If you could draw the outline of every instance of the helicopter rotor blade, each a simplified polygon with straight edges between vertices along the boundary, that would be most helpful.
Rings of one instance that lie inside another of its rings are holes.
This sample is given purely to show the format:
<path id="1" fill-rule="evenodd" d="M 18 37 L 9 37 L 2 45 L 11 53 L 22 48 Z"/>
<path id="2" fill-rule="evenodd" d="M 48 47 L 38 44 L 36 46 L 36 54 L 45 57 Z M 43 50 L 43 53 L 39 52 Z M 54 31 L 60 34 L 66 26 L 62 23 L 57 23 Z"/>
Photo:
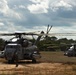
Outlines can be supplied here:
<path id="1" fill-rule="evenodd" d="M 0 36 L 12 36 L 16 34 L 13 33 L 0 33 Z"/>
<path id="2" fill-rule="evenodd" d="M 20 35 L 39 35 L 35 33 L 26 33 L 22 32 L 24 33 L 0 33 L 0 36 L 9 36 Z"/>
<path id="3" fill-rule="evenodd" d="M 76 33 L 52 33 L 48 34 L 44 34 L 44 35 L 51 36 L 76 36 Z"/>
<path id="4" fill-rule="evenodd" d="M 49 25 L 48 24 L 46 34 L 48 34 Z"/>
<path id="5" fill-rule="evenodd" d="M 46 33 L 47 35 L 50 31 L 52 27 L 51 25 L 51 28 L 48 24 Z"/>
<path id="6" fill-rule="evenodd" d="M 31 36 L 35 35 L 39 36 L 41 35 L 44 36 L 42 35 L 47 36 L 76 36 L 76 33 L 53 33 L 45 34 L 47 33 L 41 34 L 35 33 L 29 32 L 31 33 L 26 33 L 22 32 L 24 33 L 0 33 L 0 36 L 10 36 L 23 35 L 33 35 Z"/>
<path id="7" fill-rule="evenodd" d="M 52 25 L 50 28 L 48 24 L 48 28 L 47 35 L 49 33 L 52 27 Z"/>

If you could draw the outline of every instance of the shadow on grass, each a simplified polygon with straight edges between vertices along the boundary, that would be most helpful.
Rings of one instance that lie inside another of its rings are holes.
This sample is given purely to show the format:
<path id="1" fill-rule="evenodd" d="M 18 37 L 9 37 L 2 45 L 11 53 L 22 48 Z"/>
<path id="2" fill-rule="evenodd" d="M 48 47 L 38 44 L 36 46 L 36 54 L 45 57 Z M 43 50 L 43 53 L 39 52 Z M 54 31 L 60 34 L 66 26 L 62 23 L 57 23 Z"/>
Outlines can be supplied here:
<path id="1" fill-rule="evenodd" d="M 39 61 L 35 63 L 32 63 L 32 61 L 22 61 L 24 60 L 20 61 L 17 63 L 21 65 L 30 64 L 40 64 L 42 62 Z M 2 64 L 7 64 L 11 65 L 16 64 L 16 62 L 12 63 L 9 64 L 7 61 L 3 61 L 5 62 L 2 62 Z"/>

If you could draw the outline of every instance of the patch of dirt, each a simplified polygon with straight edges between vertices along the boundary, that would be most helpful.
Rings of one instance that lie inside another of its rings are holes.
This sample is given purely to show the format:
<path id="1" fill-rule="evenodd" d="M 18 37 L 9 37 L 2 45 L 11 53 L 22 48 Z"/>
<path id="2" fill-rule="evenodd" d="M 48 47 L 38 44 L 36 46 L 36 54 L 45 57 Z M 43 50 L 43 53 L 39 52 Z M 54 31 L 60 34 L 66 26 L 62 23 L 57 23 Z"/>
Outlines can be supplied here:
<path id="1" fill-rule="evenodd" d="M 15 64 L 11 64 L 1 63 L 0 66 L 0 74 L 18 74 L 19 75 L 23 74 L 26 75 L 24 74 L 31 75 L 47 75 L 54 74 L 52 75 L 56 74 L 54 75 L 60 75 L 60 74 L 64 75 L 65 73 L 65 75 L 69 75 L 69 71 L 73 70 L 71 69 L 73 68 L 69 65 L 65 65 L 67 64 L 63 65 L 62 63 L 36 63 L 38 64 L 27 63 L 23 64 L 25 63 L 20 63 L 18 67 L 17 68 Z M 66 73 L 67 73 L 68 74 L 66 74 Z M 72 73 L 71 72 L 71 74 L 72 74 Z"/>

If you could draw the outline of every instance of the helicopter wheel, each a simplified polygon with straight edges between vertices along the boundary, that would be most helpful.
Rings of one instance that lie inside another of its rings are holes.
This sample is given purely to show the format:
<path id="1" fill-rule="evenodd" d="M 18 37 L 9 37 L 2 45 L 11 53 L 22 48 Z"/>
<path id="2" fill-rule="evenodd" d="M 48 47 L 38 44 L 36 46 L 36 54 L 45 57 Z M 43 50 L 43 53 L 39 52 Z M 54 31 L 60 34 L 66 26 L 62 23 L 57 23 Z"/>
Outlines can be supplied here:
<path id="1" fill-rule="evenodd" d="M 8 60 L 9 65 L 10 64 L 13 64 L 14 62 L 13 58 L 12 60 Z"/>
<path id="2" fill-rule="evenodd" d="M 33 58 L 32 61 L 32 63 L 36 63 L 36 59 Z"/>

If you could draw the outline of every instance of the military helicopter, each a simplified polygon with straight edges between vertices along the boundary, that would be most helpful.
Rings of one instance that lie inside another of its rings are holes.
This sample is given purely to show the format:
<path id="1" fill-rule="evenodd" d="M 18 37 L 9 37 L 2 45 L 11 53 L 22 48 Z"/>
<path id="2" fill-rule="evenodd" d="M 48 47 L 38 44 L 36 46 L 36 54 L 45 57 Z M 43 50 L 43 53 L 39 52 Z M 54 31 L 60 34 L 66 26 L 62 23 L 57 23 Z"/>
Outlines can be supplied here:
<path id="1" fill-rule="evenodd" d="M 40 39 L 43 33 L 44 35 L 44 32 L 43 32 L 42 30 L 40 34 L 42 34 L 38 36 L 37 40 L 33 43 L 28 40 L 23 38 L 22 35 L 36 35 L 38 34 L 30 33 L 13 33 L 9 34 L 11 33 L 4 34 L 0 34 L 0 35 L 5 36 L 12 36 L 12 35 L 16 36 L 8 41 L 6 41 L 5 45 L 6 43 L 4 50 L 0 53 L 0 57 L 1 57 L 5 58 L 8 62 L 9 63 L 13 63 L 14 61 L 18 62 L 18 60 L 23 60 L 27 59 L 28 60 L 32 60 L 33 63 L 36 63 L 36 59 L 40 58 L 41 56 L 39 52 L 38 47 L 36 45 L 37 43 Z"/>
<path id="2" fill-rule="evenodd" d="M 76 57 L 76 43 L 72 43 L 72 45 L 71 43 L 69 47 L 68 47 L 64 53 L 65 56 L 72 57 Z"/>
<path id="3" fill-rule="evenodd" d="M 39 50 L 37 46 L 37 44 L 41 38 L 44 34 L 44 30 L 43 32 L 42 30 L 40 34 L 32 33 L 33 32 L 29 33 L 22 32 L 8 33 L 1 33 L 0 36 L 16 36 L 10 39 L 10 40 L 5 42 L 4 50 L 0 52 L 0 56 L 1 58 L 5 58 L 8 62 L 8 63 L 12 63 L 16 62 L 17 67 L 18 65 L 18 61 L 21 60 L 32 60 L 32 63 L 36 63 L 37 61 L 36 60 L 40 58 L 41 58 L 41 56 Z M 24 34 L 24 36 L 27 35 L 25 36 L 31 35 L 32 36 L 37 35 L 38 36 L 37 40 L 33 43 L 27 39 L 22 37 Z M 48 24 L 47 31 L 45 34 L 46 34 L 45 38 L 46 37 L 48 36 L 47 33 L 48 34 L 52 27 L 53 26 L 49 27 L 49 26 Z"/>

